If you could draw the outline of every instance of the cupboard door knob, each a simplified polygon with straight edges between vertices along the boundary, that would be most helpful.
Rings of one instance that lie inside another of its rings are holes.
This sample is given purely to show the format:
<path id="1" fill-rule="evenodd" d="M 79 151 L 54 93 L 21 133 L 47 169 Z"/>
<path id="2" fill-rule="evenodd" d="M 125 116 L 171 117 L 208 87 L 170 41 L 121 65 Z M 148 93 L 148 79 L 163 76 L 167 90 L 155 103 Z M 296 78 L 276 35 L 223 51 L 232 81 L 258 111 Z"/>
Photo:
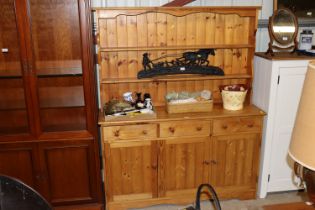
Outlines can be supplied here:
<path id="1" fill-rule="evenodd" d="M 215 160 L 211 160 L 211 163 L 215 165 L 219 163 Z"/>
<path id="2" fill-rule="evenodd" d="M 119 132 L 119 130 L 115 130 L 117 131 L 114 131 L 114 135 L 115 137 L 119 137 L 120 130 Z"/>
<path id="3" fill-rule="evenodd" d="M 176 132 L 175 131 L 175 128 L 173 127 L 169 127 L 169 131 L 172 133 Z"/>
<path id="4" fill-rule="evenodd" d="M 229 127 L 227 125 L 223 125 L 222 127 L 223 129 L 227 129 Z"/>
<path id="5" fill-rule="evenodd" d="M 249 124 L 248 127 L 251 128 L 254 126 L 253 124 Z"/>
<path id="6" fill-rule="evenodd" d="M 202 127 L 197 127 L 196 129 L 197 131 L 201 131 L 202 129 Z"/>
<path id="7" fill-rule="evenodd" d="M 210 164 L 210 162 L 206 160 L 205 161 L 204 159 L 203 164 L 208 165 Z"/>
<path id="8" fill-rule="evenodd" d="M 35 177 L 38 181 L 41 177 L 40 175 L 36 175 Z"/>
<path id="9" fill-rule="evenodd" d="M 147 131 L 145 130 L 144 130 L 141 132 L 145 135 L 147 135 Z"/>
<path id="10" fill-rule="evenodd" d="M 156 171 L 157 167 L 156 165 L 152 165 L 151 167 L 154 171 L 155 169 Z"/>

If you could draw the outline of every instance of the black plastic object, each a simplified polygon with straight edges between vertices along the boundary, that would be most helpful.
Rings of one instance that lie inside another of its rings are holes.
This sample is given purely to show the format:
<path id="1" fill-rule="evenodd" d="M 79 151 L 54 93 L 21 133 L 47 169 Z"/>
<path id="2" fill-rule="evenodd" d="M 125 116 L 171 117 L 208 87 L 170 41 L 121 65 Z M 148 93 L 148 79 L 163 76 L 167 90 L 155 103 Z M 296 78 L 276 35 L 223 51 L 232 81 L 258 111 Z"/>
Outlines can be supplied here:
<path id="1" fill-rule="evenodd" d="M 210 200 L 211 201 L 213 199 L 213 201 L 215 205 L 216 210 L 221 210 L 221 208 L 219 200 L 217 195 L 213 187 L 209 184 L 201 184 L 198 188 L 196 196 L 196 205 L 195 210 L 201 210 L 200 205 L 200 198 L 202 191 L 202 189 L 206 187 L 209 191 L 212 197 Z"/>
<path id="2" fill-rule="evenodd" d="M 9 176 L 0 175 L 0 210 L 52 210 L 52 208 L 48 202 L 37 192 L 33 189 L 21 181 L 14 178 L 8 177 Z"/>
<path id="3" fill-rule="evenodd" d="M 224 71 L 220 68 L 216 66 L 209 65 L 208 56 L 212 55 L 215 56 L 215 49 L 208 48 L 210 49 L 200 49 L 197 51 L 191 51 L 182 53 L 181 57 L 175 59 L 171 61 L 157 61 L 163 58 L 169 57 L 172 55 L 165 55 L 161 57 L 154 60 L 151 60 L 148 53 L 144 53 L 142 62 L 143 66 L 143 70 L 139 71 L 137 77 L 138 79 L 155 77 L 156 76 L 178 74 L 191 74 L 214 75 L 224 75 Z"/>

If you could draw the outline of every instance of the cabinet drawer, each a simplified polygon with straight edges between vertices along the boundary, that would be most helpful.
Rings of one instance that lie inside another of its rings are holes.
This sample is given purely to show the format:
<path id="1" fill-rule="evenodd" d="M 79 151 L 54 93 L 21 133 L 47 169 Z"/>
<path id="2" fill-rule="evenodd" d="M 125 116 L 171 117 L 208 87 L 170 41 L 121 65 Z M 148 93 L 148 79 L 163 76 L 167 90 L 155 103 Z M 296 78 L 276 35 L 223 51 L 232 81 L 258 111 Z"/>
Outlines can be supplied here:
<path id="1" fill-rule="evenodd" d="M 262 122 L 262 118 L 258 117 L 250 117 L 246 118 L 232 118 L 218 119 L 213 121 L 213 135 L 217 135 L 228 134 L 239 132 L 261 132 Z"/>
<path id="2" fill-rule="evenodd" d="M 106 140 L 117 140 L 136 139 L 157 138 L 157 125 L 155 124 L 144 124 L 142 125 L 129 125 L 119 126 L 103 127 L 102 132 L 103 130 L 103 139 Z"/>
<path id="3" fill-rule="evenodd" d="M 210 134 L 210 121 L 200 120 L 186 120 L 183 122 L 174 121 L 172 122 L 166 122 L 160 123 L 160 136 L 161 138 L 166 137 L 175 137 L 196 136 L 209 136 Z"/>

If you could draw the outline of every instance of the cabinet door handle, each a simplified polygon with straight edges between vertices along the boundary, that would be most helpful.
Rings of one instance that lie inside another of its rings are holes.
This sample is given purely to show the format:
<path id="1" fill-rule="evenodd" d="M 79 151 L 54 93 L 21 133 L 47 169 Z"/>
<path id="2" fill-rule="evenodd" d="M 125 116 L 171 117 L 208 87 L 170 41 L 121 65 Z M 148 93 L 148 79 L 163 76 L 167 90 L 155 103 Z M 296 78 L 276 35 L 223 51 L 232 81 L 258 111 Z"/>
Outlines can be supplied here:
<path id="1" fill-rule="evenodd" d="M 206 160 L 205 161 L 204 159 L 203 164 L 208 165 L 210 164 L 210 162 Z"/>
<path id="2" fill-rule="evenodd" d="M 120 133 L 120 132 L 121 131 L 118 130 L 114 131 L 114 135 L 115 137 L 119 137 Z"/>
<path id="3" fill-rule="evenodd" d="M 249 124 L 248 127 L 251 128 L 255 126 L 253 124 Z"/>
<path id="4" fill-rule="evenodd" d="M 154 171 L 155 169 L 156 171 L 157 167 L 156 165 L 152 165 L 151 167 Z"/>
<path id="5" fill-rule="evenodd" d="M 219 163 L 215 160 L 211 160 L 211 164 L 214 164 L 215 165 Z"/>
<path id="6" fill-rule="evenodd" d="M 23 60 L 22 63 L 22 67 L 24 72 L 27 73 L 28 69 L 28 64 L 27 60 Z"/>
<path id="7" fill-rule="evenodd" d="M 200 126 L 196 128 L 197 131 L 201 131 L 202 130 L 202 126 L 201 128 Z"/>
<path id="8" fill-rule="evenodd" d="M 148 132 L 145 130 L 144 130 L 141 132 L 145 135 L 147 135 Z"/>
<path id="9" fill-rule="evenodd" d="M 175 131 L 175 128 L 173 127 L 169 127 L 169 131 L 172 133 L 176 132 Z"/>
<path id="10" fill-rule="evenodd" d="M 31 74 L 33 70 L 33 66 L 31 62 L 29 62 L 28 65 L 28 69 Z"/>
<path id="11" fill-rule="evenodd" d="M 223 130 L 224 129 L 227 129 L 229 127 L 226 125 L 222 125 Z"/>

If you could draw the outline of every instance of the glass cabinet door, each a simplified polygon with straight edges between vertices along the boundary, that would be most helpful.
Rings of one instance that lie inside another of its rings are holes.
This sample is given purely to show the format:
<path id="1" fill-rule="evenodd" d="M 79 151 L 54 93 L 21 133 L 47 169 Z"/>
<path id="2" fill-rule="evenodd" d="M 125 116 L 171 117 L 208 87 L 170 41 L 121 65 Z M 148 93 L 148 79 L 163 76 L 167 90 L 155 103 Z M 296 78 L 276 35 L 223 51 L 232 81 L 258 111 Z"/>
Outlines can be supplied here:
<path id="1" fill-rule="evenodd" d="M 31 21 L 32 44 L 34 59 L 35 60 L 33 68 L 36 73 L 38 90 L 41 126 L 43 132 L 82 130 L 86 130 L 86 115 L 83 84 L 82 57 L 81 34 L 80 26 L 79 5 L 78 0 L 29 0 Z"/>
<path id="2" fill-rule="evenodd" d="M 23 76 L 23 71 L 20 52 L 20 42 L 19 42 L 14 0 L 0 0 L 0 72 L 0 135 L 9 135 L 14 134 L 29 133 L 29 128 L 27 111 L 26 106 L 26 101 Z M 27 67 L 23 64 L 25 72 Z"/>

